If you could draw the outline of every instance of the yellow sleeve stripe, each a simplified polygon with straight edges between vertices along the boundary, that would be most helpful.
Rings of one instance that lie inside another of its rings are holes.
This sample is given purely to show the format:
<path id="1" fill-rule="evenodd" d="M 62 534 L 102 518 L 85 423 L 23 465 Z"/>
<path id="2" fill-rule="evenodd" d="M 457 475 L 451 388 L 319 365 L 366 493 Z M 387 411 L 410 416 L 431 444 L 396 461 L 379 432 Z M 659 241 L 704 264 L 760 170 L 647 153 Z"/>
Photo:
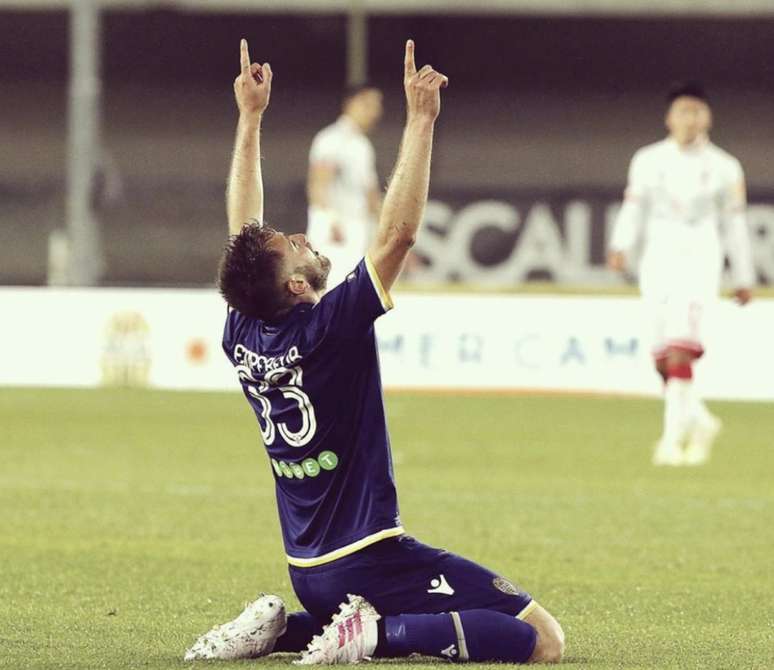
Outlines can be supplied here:
<path id="1" fill-rule="evenodd" d="M 299 558 L 286 555 L 289 564 L 296 567 L 312 567 L 334 561 L 356 552 L 364 548 L 381 540 L 401 535 L 405 532 L 402 526 L 386 529 L 367 536 L 355 542 L 317 557 L 307 558 Z"/>
<path id="2" fill-rule="evenodd" d="M 538 606 L 538 602 L 533 599 L 530 603 L 523 608 L 516 616 L 517 619 L 523 620 Z"/>
<path id="3" fill-rule="evenodd" d="M 373 285 L 380 299 L 383 308 L 386 313 L 395 306 L 389 293 L 385 290 L 376 270 L 368 254 L 365 259 L 366 268 Z"/>

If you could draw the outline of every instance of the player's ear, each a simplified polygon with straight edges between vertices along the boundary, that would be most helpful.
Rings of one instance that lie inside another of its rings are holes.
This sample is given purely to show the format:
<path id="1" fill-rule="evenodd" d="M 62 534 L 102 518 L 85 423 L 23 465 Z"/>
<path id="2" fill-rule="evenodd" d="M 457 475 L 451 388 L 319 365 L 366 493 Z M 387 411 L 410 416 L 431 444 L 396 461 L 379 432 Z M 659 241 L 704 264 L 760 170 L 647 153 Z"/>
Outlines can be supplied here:
<path id="1" fill-rule="evenodd" d="M 289 278 L 286 285 L 290 294 L 294 296 L 299 296 L 304 294 L 308 288 L 308 283 L 306 279 L 302 274 L 294 273 Z"/>

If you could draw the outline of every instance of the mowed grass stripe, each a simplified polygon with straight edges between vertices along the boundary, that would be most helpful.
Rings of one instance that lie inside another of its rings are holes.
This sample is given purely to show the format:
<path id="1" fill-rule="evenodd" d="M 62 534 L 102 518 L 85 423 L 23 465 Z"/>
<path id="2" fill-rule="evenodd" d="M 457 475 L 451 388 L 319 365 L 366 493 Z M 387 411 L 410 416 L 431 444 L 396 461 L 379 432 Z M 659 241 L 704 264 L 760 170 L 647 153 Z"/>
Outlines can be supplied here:
<path id="1" fill-rule="evenodd" d="M 774 668 L 774 582 L 771 568 L 774 545 L 773 408 L 771 404 L 711 403 L 726 425 L 711 463 L 700 469 L 652 469 L 649 450 L 659 431 L 660 404 L 654 400 L 559 397 L 444 396 L 400 394 L 387 399 L 404 526 L 421 540 L 465 554 L 520 583 L 560 619 L 568 635 L 568 666 L 580 668 Z M 284 564 L 272 488 L 273 477 L 251 412 L 240 395 L 112 390 L 92 391 L 14 389 L 0 391 L 1 458 L 0 481 L 0 668 L 183 668 L 182 650 L 204 630 L 239 613 L 243 602 L 262 590 L 276 592 L 297 608 Z M 288 667 L 291 656 L 274 656 L 256 662 L 263 666 Z M 389 664 L 410 667 L 438 663 L 427 658 Z M 216 666 L 245 668 L 244 662 Z"/>

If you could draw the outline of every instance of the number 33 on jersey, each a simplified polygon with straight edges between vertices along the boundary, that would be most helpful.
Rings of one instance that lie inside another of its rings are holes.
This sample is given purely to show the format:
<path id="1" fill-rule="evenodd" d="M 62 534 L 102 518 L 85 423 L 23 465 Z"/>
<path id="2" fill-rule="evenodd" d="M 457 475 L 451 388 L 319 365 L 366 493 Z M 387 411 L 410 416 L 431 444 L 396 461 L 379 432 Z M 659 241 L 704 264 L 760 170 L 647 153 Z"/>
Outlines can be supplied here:
<path id="1" fill-rule="evenodd" d="M 400 526 L 383 402 L 373 321 L 392 307 L 390 296 L 385 292 L 369 259 L 363 259 L 345 281 L 328 292 L 318 304 L 298 304 L 282 319 L 271 323 L 245 317 L 234 309 L 228 312 L 223 339 L 224 350 L 235 368 L 244 393 L 256 415 L 275 478 L 278 507 L 288 561 L 297 566 L 318 565 L 341 557 L 373 542 L 404 532 Z"/>

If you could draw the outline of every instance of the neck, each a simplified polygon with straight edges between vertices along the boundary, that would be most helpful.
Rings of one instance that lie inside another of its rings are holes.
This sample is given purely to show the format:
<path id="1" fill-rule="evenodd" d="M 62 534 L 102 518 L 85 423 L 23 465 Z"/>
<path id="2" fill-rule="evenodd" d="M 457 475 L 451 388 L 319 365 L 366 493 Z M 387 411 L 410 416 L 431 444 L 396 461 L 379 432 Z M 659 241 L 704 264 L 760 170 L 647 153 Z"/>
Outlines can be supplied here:
<path id="1" fill-rule="evenodd" d="M 686 141 L 681 141 L 674 136 L 670 136 L 673 141 L 677 144 L 680 149 L 688 150 L 700 147 L 708 141 L 707 135 L 701 134 L 690 140 Z"/>
<path id="2" fill-rule="evenodd" d="M 343 115 L 346 119 L 356 127 L 363 133 L 366 134 L 368 129 L 355 117 L 345 112 Z"/>
<path id="3" fill-rule="evenodd" d="M 272 322 L 276 321 L 280 321 L 290 314 L 296 306 L 303 304 L 317 304 L 319 301 L 319 297 L 305 296 L 297 296 L 289 303 L 287 307 L 277 311 L 271 320 Z"/>
<path id="4" fill-rule="evenodd" d="M 294 296 L 292 304 L 288 310 L 289 311 L 299 304 L 309 304 L 314 305 L 318 303 L 322 296 L 322 292 L 318 292 L 310 290 L 300 295 Z"/>

